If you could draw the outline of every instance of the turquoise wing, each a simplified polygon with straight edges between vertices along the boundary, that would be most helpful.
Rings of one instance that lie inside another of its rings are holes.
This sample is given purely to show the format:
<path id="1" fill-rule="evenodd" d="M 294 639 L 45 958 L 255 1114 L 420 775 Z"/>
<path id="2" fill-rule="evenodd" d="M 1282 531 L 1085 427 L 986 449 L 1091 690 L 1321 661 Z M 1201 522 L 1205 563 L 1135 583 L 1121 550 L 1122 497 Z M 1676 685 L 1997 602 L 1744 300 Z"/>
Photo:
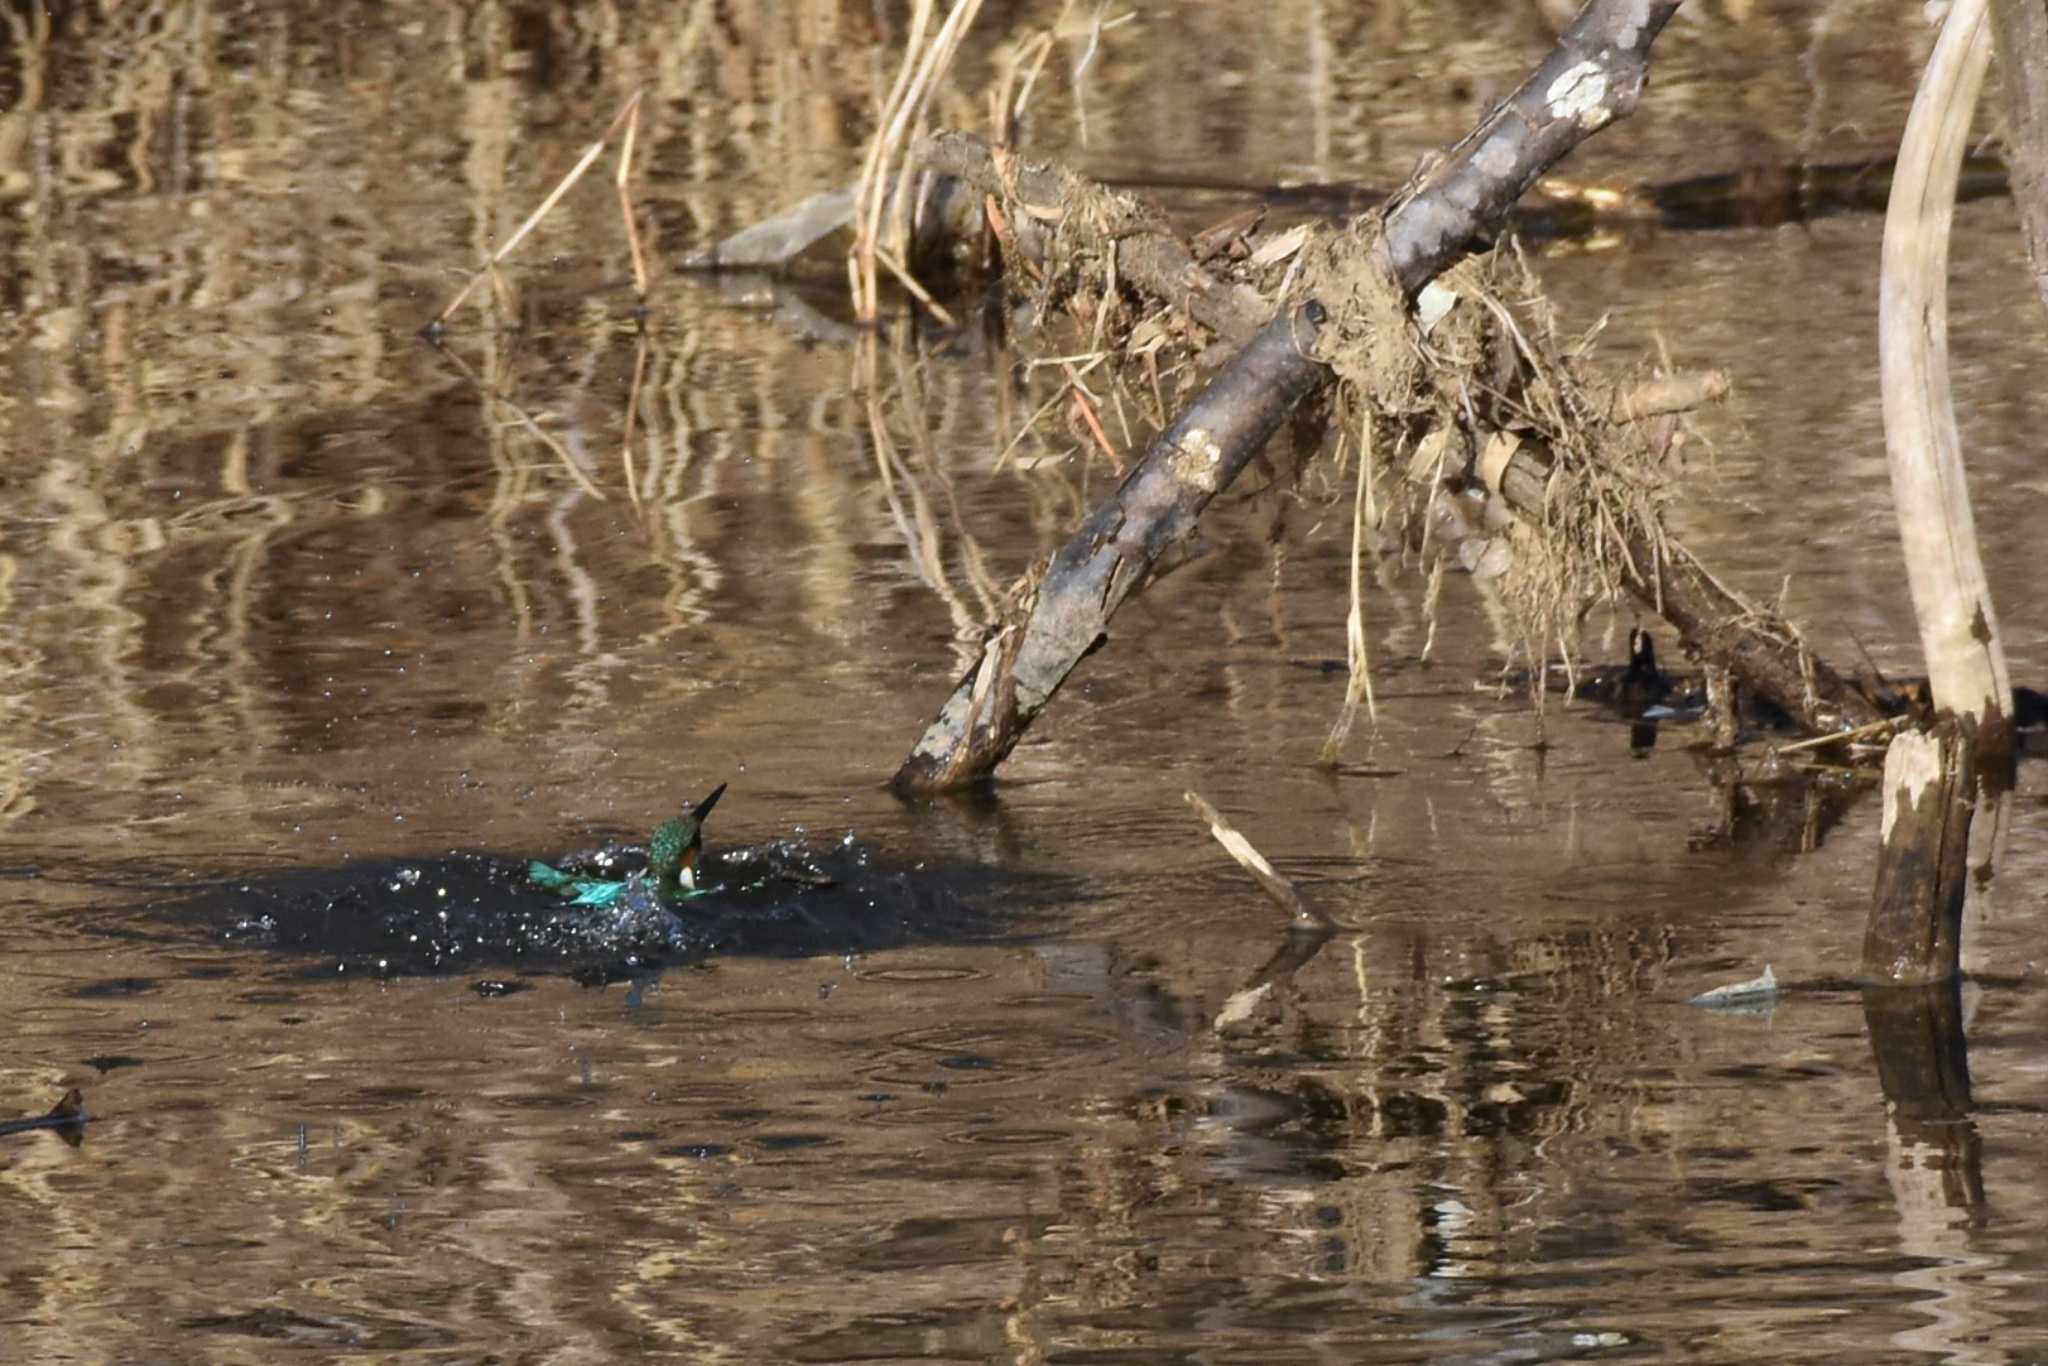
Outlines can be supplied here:
<path id="1" fill-rule="evenodd" d="M 617 901 L 628 885 L 626 881 L 603 881 L 586 879 L 578 881 L 575 885 L 576 894 L 570 904 L 578 906 L 605 908 Z"/>
<path id="2" fill-rule="evenodd" d="M 529 882 L 548 890 L 559 891 L 567 889 L 575 880 L 572 876 L 540 861 L 529 862 L 527 873 Z"/>
<path id="3" fill-rule="evenodd" d="M 535 860 L 528 866 L 528 879 L 531 884 L 571 897 L 571 905 L 603 908 L 612 905 L 624 891 L 627 882 L 582 877 L 570 874 Z"/>

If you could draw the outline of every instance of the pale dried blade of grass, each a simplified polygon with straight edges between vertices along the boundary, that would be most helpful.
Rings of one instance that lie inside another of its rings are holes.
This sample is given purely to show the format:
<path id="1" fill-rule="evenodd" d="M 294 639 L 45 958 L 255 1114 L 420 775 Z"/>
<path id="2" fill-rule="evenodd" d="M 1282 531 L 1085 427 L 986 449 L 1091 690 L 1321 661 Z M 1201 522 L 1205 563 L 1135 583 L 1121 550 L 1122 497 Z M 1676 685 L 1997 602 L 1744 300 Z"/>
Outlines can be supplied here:
<path id="1" fill-rule="evenodd" d="M 619 165 L 615 180 L 618 199 L 627 234 L 633 268 L 636 296 L 644 303 L 648 294 L 649 280 L 645 257 L 635 219 L 629 188 L 629 182 L 638 130 L 640 96 L 637 92 L 630 103 L 631 111 L 622 142 Z"/>
<path id="2" fill-rule="evenodd" d="M 582 177 L 602 152 L 621 122 L 636 114 L 642 95 L 636 91 L 602 137 L 593 143 L 544 200 L 471 278 L 437 317 L 435 323 L 444 323 L 466 299 L 479 281 L 516 249 L 538 224 Z"/>
<path id="3" fill-rule="evenodd" d="M 1376 701 L 1372 689 L 1363 615 L 1363 552 L 1368 513 L 1367 504 L 1371 482 L 1372 420 L 1369 410 L 1362 428 L 1354 503 L 1350 564 L 1349 605 L 1346 628 L 1348 680 L 1345 699 L 1333 726 L 1318 754 L 1319 763 L 1329 767 L 1337 762 L 1355 722 L 1361 698 L 1373 724 L 1377 725 Z"/>

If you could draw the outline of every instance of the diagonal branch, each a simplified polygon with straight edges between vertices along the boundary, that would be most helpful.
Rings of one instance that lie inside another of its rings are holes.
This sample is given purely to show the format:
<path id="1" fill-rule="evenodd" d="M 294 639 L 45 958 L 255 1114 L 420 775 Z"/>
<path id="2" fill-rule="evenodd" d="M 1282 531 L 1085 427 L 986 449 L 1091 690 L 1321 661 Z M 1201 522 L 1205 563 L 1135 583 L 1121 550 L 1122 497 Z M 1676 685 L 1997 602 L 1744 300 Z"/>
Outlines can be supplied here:
<path id="1" fill-rule="evenodd" d="M 1142 461 L 1057 554 L 1023 607 L 1026 615 L 1001 629 L 927 729 L 893 780 L 900 789 L 936 791 L 987 777 L 1006 757 L 1081 659 L 1106 638 L 1107 622 L 1163 551 L 1190 532 L 1209 501 L 1230 483 L 1301 400 L 1331 382 L 1331 371 L 1311 355 L 1326 310 L 1313 300 L 1266 325 L 1149 447 Z M 1677 7 L 1677 0 L 1590 0 L 1529 78 L 1388 211 L 1381 262 L 1408 297 L 1465 252 L 1473 237 L 1502 216 L 1535 180 L 1583 140 L 1633 110 L 1646 81 L 1649 47 Z"/>

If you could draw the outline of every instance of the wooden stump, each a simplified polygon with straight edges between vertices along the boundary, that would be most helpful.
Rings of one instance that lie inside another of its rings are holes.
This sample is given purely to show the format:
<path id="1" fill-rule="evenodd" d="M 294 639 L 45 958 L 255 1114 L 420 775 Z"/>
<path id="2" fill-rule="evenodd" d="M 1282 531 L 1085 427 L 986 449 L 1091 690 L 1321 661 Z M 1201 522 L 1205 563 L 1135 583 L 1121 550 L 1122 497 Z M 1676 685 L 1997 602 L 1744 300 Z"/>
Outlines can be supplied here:
<path id="1" fill-rule="evenodd" d="M 1975 728 L 1946 715 L 1929 732 L 1902 732 L 1888 749 L 1884 778 L 1882 834 L 1877 879 L 1863 949 L 1863 971 L 1872 982 L 1895 985 L 1943 981 L 1958 973 L 1962 911 L 1967 882 L 1969 836 L 1978 781 Z"/>
<path id="2" fill-rule="evenodd" d="M 1951 1125 L 1970 1116 L 1972 1100 L 1959 980 L 1912 987 L 1865 985 L 1863 992 L 1865 1019 L 1885 1098 L 1897 1119 L 1921 1126 Z"/>

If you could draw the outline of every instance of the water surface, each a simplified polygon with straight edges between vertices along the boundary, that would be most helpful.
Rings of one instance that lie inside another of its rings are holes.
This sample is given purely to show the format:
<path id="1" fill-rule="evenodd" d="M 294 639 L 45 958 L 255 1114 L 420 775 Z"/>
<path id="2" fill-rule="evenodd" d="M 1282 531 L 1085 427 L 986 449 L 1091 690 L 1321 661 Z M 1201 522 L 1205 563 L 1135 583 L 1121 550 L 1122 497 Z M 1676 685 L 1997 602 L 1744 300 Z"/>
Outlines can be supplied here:
<path id="1" fill-rule="evenodd" d="M 1334 775 L 1311 763 L 1341 697 L 1348 526 L 1341 489 L 1234 498 L 1213 517 L 1213 552 L 1134 602 L 984 802 L 901 803 L 881 787 L 974 651 L 993 602 L 1114 477 L 1055 425 L 1014 440 L 1049 383 L 969 347 L 919 354 L 899 325 L 878 352 L 896 454 L 877 453 L 851 352 L 705 282 L 662 272 L 642 328 L 609 188 L 579 188 L 437 352 L 412 335 L 638 87 L 647 92 L 641 212 L 661 262 L 850 175 L 904 36 L 893 7 L 572 4 L 15 7 L 0 68 L 0 445 L 0 990 L 10 1029 L 0 1114 L 34 1113 L 77 1084 L 99 1118 L 76 1149 L 45 1133 L 0 1140 L 13 1237 L 0 1262 L 0 1339 L 11 1359 L 1342 1361 L 1631 1359 L 2032 1360 L 2045 1351 L 2041 786 L 2029 767 L 1991 918 L 1970 941 L 1974 1112 L 1940 1133 L 1887 1112 L 1853 986 L 1878 810 L 1838 791 L 1752 791 L 1749 817 L 1676 733 L 1645 753 L 1595 708 L 1531 707 L 1488 686 L 1507 638 L 1482 584 L 1452 577 L 1429 663 L 1421 577 L 1390 565 L 1367 597 L 1380 710 Z M 1738 397 L 1706 421 L 1679 523 L 1718 572 L 1806 621 L 1829 656 L 1910 673 L 1917 655 L 1884 480 L 1873 340 L 1877 223 L 1847 219 L 1695 236 L 1642 231 L 1550 250 L 1536 264 L 1572 329 L 1606 318 L 1604 355 L 1727 366 Z M 856 837 L 906 870 L 984 869 L 977 909 L 1020 932 L 800 957 L 719 956 L 594 987 L 531 964 L 376 978 L 147 912 L 170 888 L 475 849 L 526 857 L 632 832 L 725 780 L 713 841 Z M 1078 85 L 1085 35 L 1062 38 L 1027 127 L 1032 146 L 1108 177 L 1171 183 L 1187 217 L 1275 182 L 1392 184 L 1514 81 L 1549 39 L 1540 5 L 1167 6 L 1107 35 Z M 1929 36 L 1880 6 L 1729 2 L 1684 7 L 1641 112 L 1571 163 L 1572 175 L 1638 181 L 1888 150 Z M 1998 606 L 2023 681 L 2048 671 L 2048 601 L 2036 587 L 2040 334 L 2010 204 L 1992 200 L 1958 215 L 1956 382 Z M 1253 997 L 1282 926 L 1180 801 L 1192 787 L 1223 809 L 1342 926 L 1307 967 Z M 989 5 L 942 116 L 978 125 L 991 74 L 1057 6 Z M 1684 999 L 1770 965 L 1799 988 L 1764 1015 L 1707 1015 Z M 1002 889 L 1028 872 L 1063 878 L 1056 895 Z M 629 442 L 624 418 L 636 362 L 647 380 Z M 500 398 L 557 438 L 575 477 Z"/>

